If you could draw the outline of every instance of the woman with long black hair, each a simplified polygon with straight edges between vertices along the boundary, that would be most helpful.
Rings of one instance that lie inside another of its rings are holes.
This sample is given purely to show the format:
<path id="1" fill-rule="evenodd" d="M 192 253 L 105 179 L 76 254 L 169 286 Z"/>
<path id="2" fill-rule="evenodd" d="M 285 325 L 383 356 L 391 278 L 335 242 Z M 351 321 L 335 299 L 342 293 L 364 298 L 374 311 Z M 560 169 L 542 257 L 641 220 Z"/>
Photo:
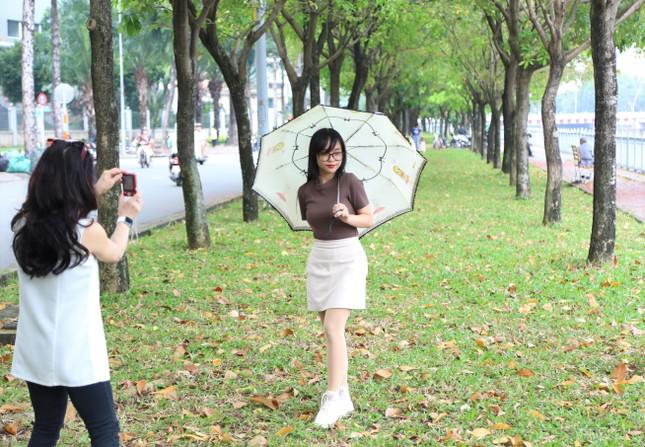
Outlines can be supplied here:
<path id="1" fill-rule="evenodd" d="M 93 446 L 119 446 L 119 428 L 113 401 L 106 344 L 100 308 L 98 262 L 117 263 L 126 251 L 130 227 L 143 205 L 139 194 L 129 198 L 120 197 L 117 224 L 112 236 L 108 237 L 104 229 L 91 215 L 101 195 L 121 181 L 122 171 L 116 167 L 104 172 L 96 183 L 92 157 L 84 143 L 55 140 L 44 152 L 31 175 L 26 200 L 11 222 L 14 233 L 13 249 L 18 265 L 20 296 L 18 326 L 11 374 L 26 381 L 35 415 L 35 420 L 29 446 L 55 446 L 62 427 L 69 396 L 86 426 Z"/>
<path id="2" fill-rule="evenodd" d="M 328 377 L 327 390 L 323 395 L 319 412 L 313 422 L 324 429 L 333 426 L 337 420 L 351 413 L 354 409 L 348 386 L 348 357 L 345 336 L 345 325 L 352 309 L 365 309 L 366 296 L 367 258 L 358 238 L 358 228 L 371 226 L 373 221 L 371 208 L 362 183 L 354 174 L 345 171 L 347 155 L 344 141 L 336 129 L 324 128 L 315 132 L 310 140 L 308 161 L 307 182 L 299 188 L 298 195 L 302 217 L 310 224 L 314 234 L 314 240 L 306 266 L 308 311 L 317 311 L 326 336 Z"/>

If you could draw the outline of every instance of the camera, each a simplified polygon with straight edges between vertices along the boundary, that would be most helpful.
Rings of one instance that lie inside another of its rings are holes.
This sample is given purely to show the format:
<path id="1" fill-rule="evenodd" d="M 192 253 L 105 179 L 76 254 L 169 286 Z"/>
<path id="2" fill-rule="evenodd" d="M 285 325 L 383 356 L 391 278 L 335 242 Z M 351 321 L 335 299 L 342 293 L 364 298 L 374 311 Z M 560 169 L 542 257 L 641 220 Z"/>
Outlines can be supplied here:
<path id="1" fill-rule="evenodd" d="M 122 188 L 124 196 L 133 196 L 137 193 L 136 188 L 136 175 L 131 173 L 123 173 L 122 178 Z"/>

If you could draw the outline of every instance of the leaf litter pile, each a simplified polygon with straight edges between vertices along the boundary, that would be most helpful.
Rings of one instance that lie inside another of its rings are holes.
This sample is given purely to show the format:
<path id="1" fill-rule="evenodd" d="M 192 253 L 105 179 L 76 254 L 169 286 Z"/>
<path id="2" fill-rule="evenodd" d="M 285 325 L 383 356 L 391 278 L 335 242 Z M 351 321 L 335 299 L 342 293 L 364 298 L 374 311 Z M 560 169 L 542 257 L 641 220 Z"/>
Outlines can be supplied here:
<path id="1" fill-rule="evenodd" d="M 549 229 L 540 225 L 545 173 L 533 171 L 533 199 L 517 202 L 505 176 L 482 164 L 477 156 L 465 151 L 429 152 L 429 162 L 419 186 L 415 211 L 377 229 L 361 240 L 370 261 L 367 311 L 353 313 L 347 328 L 350 358 L 350 386 L 357 411 L 330 430 L 317 429 L 311 424 L 326 386 L 324 337 L 316 315 L 306 312 L 304 269 L 311 233 L 292 233 L 280 217 L 266 206 L 258 223 L 242 224 L 239 200 L 210 214 L 211 250 L 186 251 L 183 225 L 161 229 L 131 245 L 128 255 L 133 288 L 127 295 L 103 295 L 103 309 L 115 396 L 125 446 L 277 445 L 310 446 L 404 446 L 408 445 L 529 446 L 645 445 L 644 325 L 645 228 L 621 212 L 617 218 L 616 264 L 600 270 L 585 266 L 591 223 L 592 198 L 573 188 L 563 187 L 563 223 Z M 9 375 L 12 347 L 0 347 L 0 444 L 26 445 L 33 417 L 25 384 Z M 60 445 L 90 445 L 81 421 L 70 405 Z M 17 284 L 13 281 L 0 289 L 0 306 L 17 302 Z"/>

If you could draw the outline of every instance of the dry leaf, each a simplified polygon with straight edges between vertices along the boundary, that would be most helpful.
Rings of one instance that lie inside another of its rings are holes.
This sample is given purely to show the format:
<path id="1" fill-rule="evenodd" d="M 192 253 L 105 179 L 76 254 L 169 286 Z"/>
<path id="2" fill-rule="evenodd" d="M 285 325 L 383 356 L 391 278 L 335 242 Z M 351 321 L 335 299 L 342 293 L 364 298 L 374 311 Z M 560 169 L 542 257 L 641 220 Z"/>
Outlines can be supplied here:
<path id="1" fill-rule="evenodd" d="M 135 385 L 137 394 L 138 396 L 142 396 L 145 390 L 146 386 L 146 381 L 144 380 L 138 380 Z"/>
<path id="2" fill-rule="evenodd" d="M 482 439 L 491 434 L 491 431 L 485 428 L 476 428 L 470 432 L 472 436 L 476 439 Z"/>
<path id="3" fill-rule="evenodd" d="M 17 423 L 13 422 L 12 422 L 5 424 L 3 427 L 4 432 L 11 435 L 16 436 L 19 428 Z"/>
<path id="4" fill-rule="evenodd" d="M 288 328 L 284 328 L 281 332 L 281 336 L 284 337 L 290 336 L 294 335 L 294 331 L 292 329 Z"/>
<path id="5" fill-rule="evenodd" d="M 628 370 L 627 369 L 627 365 L 624 363 L 619 363 L 613 370 L 610 376 L 612 378 L 616 381 L 621 381 L 625 379 L 627 375 Z"/>
<path id="6" fill-rule="evenodd" d="M 273 410 L 277 410 L 279 408 L 280 402 L 276 399 L 270 396 L 265 396 L 257 395 L 250 398 L 249 400 L 254 403 L 265 406 Z"/>
<path id="7" fill-rule="evenodd" d="M 268 441 L 263 436 L 259 435 L 256 436 L 250 440 L 248 445 L 251 447 L 263 447 L 267 445 L 268 445 Z"/>
<path id="8" fill-rule="evenodd" d="M 220 366 L 222 364 L 222 360 L 219 358 L 215 358 L 217 359 L 213 359 L 211 362 L 212 365 L 218 367 L 216 366 Z"/>
<path id="9" fill-rule="evenodd" d="M 522 377 L 530 377 L 535 375 L 535 373 L 529 369 L 523 368 L 522 368 L 517 371 L 517 374 Z"/>
<path id="10" fill-rule="evenodd" d="M 486 348 L 486 341 L 482 338 L 477 338 L 475 341 L 476 345 L 482 348 Z"/>
<path id="11" fill-rule="evenodd" d="M 507 430 L 511 429 L 511 426 L 508 424 L 500 422 L 493 424 L 492 429 L 495 430 Z"/>
<path id="12" fill-rule="evenodd" d="M 541 421 L 545 421 L 546 419 L 546 417 L 542 414 L 536 410 L 529 410 L 527 413 L 531 416 L 532 416 L 540 420 Z"/>
<path id="13" fill-rule="evenodd" d="M 181 292 L 177 289 L 173 289 L 173 291 L 172 292 L 175 297 L 179 297 L 181 296 Z"/>
<path id="14" fill-rule="evenodd" d="M 0 407 L 0 414 L 15 413 L 20 413 L 25 411 L 30 406 L 26 405 L 19 405 L 5 404 L 1 406 Z"/>
<path id="15" fill-rule="evenodd" d="M 388 379 L 392 377 L 392 370 L 390 369 L 379 369 L 374 373 L 373 377 L 375 380 L 379 380 Z"/>
<path id="16" fill-rule="evenodd" d="M 282 437 L 286 437 L 286 436 L 294 431 L 294 428 L 291 426 L 285 426 L 276 432 L 276 435 Z"/>
<path id="17" fill-rule="evenodd" d="M 233 402 L 233 405 L 232 403 L 234 409 L 240 409 L 246 406 L 247 405 L 245 402 L 239 401 L 235 401 L 237 402 Z"/>
<path id="18" fill-rule="evenodd" d="M 387 408 L 385 412 L 385 416 L 391 418 L 397 418 L 402 417 L 403 413 L 401 409 L 397 408 Z"/>
<path id="19" fill-rule="evenodd" d="M 412 366 L 403 365 L 398 368 L 403 372 L 407 372 L 415 370 L 416 370 L 419 368 Z"/>
<path id="20" fill-rule="evenodd" d="M 238 377 L 236 373 L 232 371 L 228 370 L 227 370 L 224 375 L 224 379 L 227 380 L 232 380 L 237 378 Z"/>
<path id="21" fill-rule="evenodd" d="M 155 397 L 158 398 L 165 398 L 173 400 L 177 400 L 178 399 L 176 386 L 171 386 L 158 391 L 154 393 Z"/>

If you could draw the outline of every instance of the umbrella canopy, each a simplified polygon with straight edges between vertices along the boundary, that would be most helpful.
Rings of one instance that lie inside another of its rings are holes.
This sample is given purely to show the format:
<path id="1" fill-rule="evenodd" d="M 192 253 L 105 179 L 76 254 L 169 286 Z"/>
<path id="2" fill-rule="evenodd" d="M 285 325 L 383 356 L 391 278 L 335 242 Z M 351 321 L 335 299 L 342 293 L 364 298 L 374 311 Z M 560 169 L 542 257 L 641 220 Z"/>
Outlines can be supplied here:
<path id="1" fill-rule="evenodd" d="M 419 178 L 426 161 L 385 115 L 378 113 L 368 113 L 319 105 L 262 137 L 261 146 L 253 189 L 272 205 L 287 221 L 293 230 L 310 230 L 309 224 L 301 218 L 297 194 L 298 188 L 305 183 L 308 163 L 309 139 L 320 128 L 332 128 L 339 132 L 345 142 L 347 153 L 346 172 L 354 173 L 363 184 L 373 210 L 373 226 L 369 228 L 358 228 L 360 236 L 397 216 L 412 210 L 414 198 Z"/>

